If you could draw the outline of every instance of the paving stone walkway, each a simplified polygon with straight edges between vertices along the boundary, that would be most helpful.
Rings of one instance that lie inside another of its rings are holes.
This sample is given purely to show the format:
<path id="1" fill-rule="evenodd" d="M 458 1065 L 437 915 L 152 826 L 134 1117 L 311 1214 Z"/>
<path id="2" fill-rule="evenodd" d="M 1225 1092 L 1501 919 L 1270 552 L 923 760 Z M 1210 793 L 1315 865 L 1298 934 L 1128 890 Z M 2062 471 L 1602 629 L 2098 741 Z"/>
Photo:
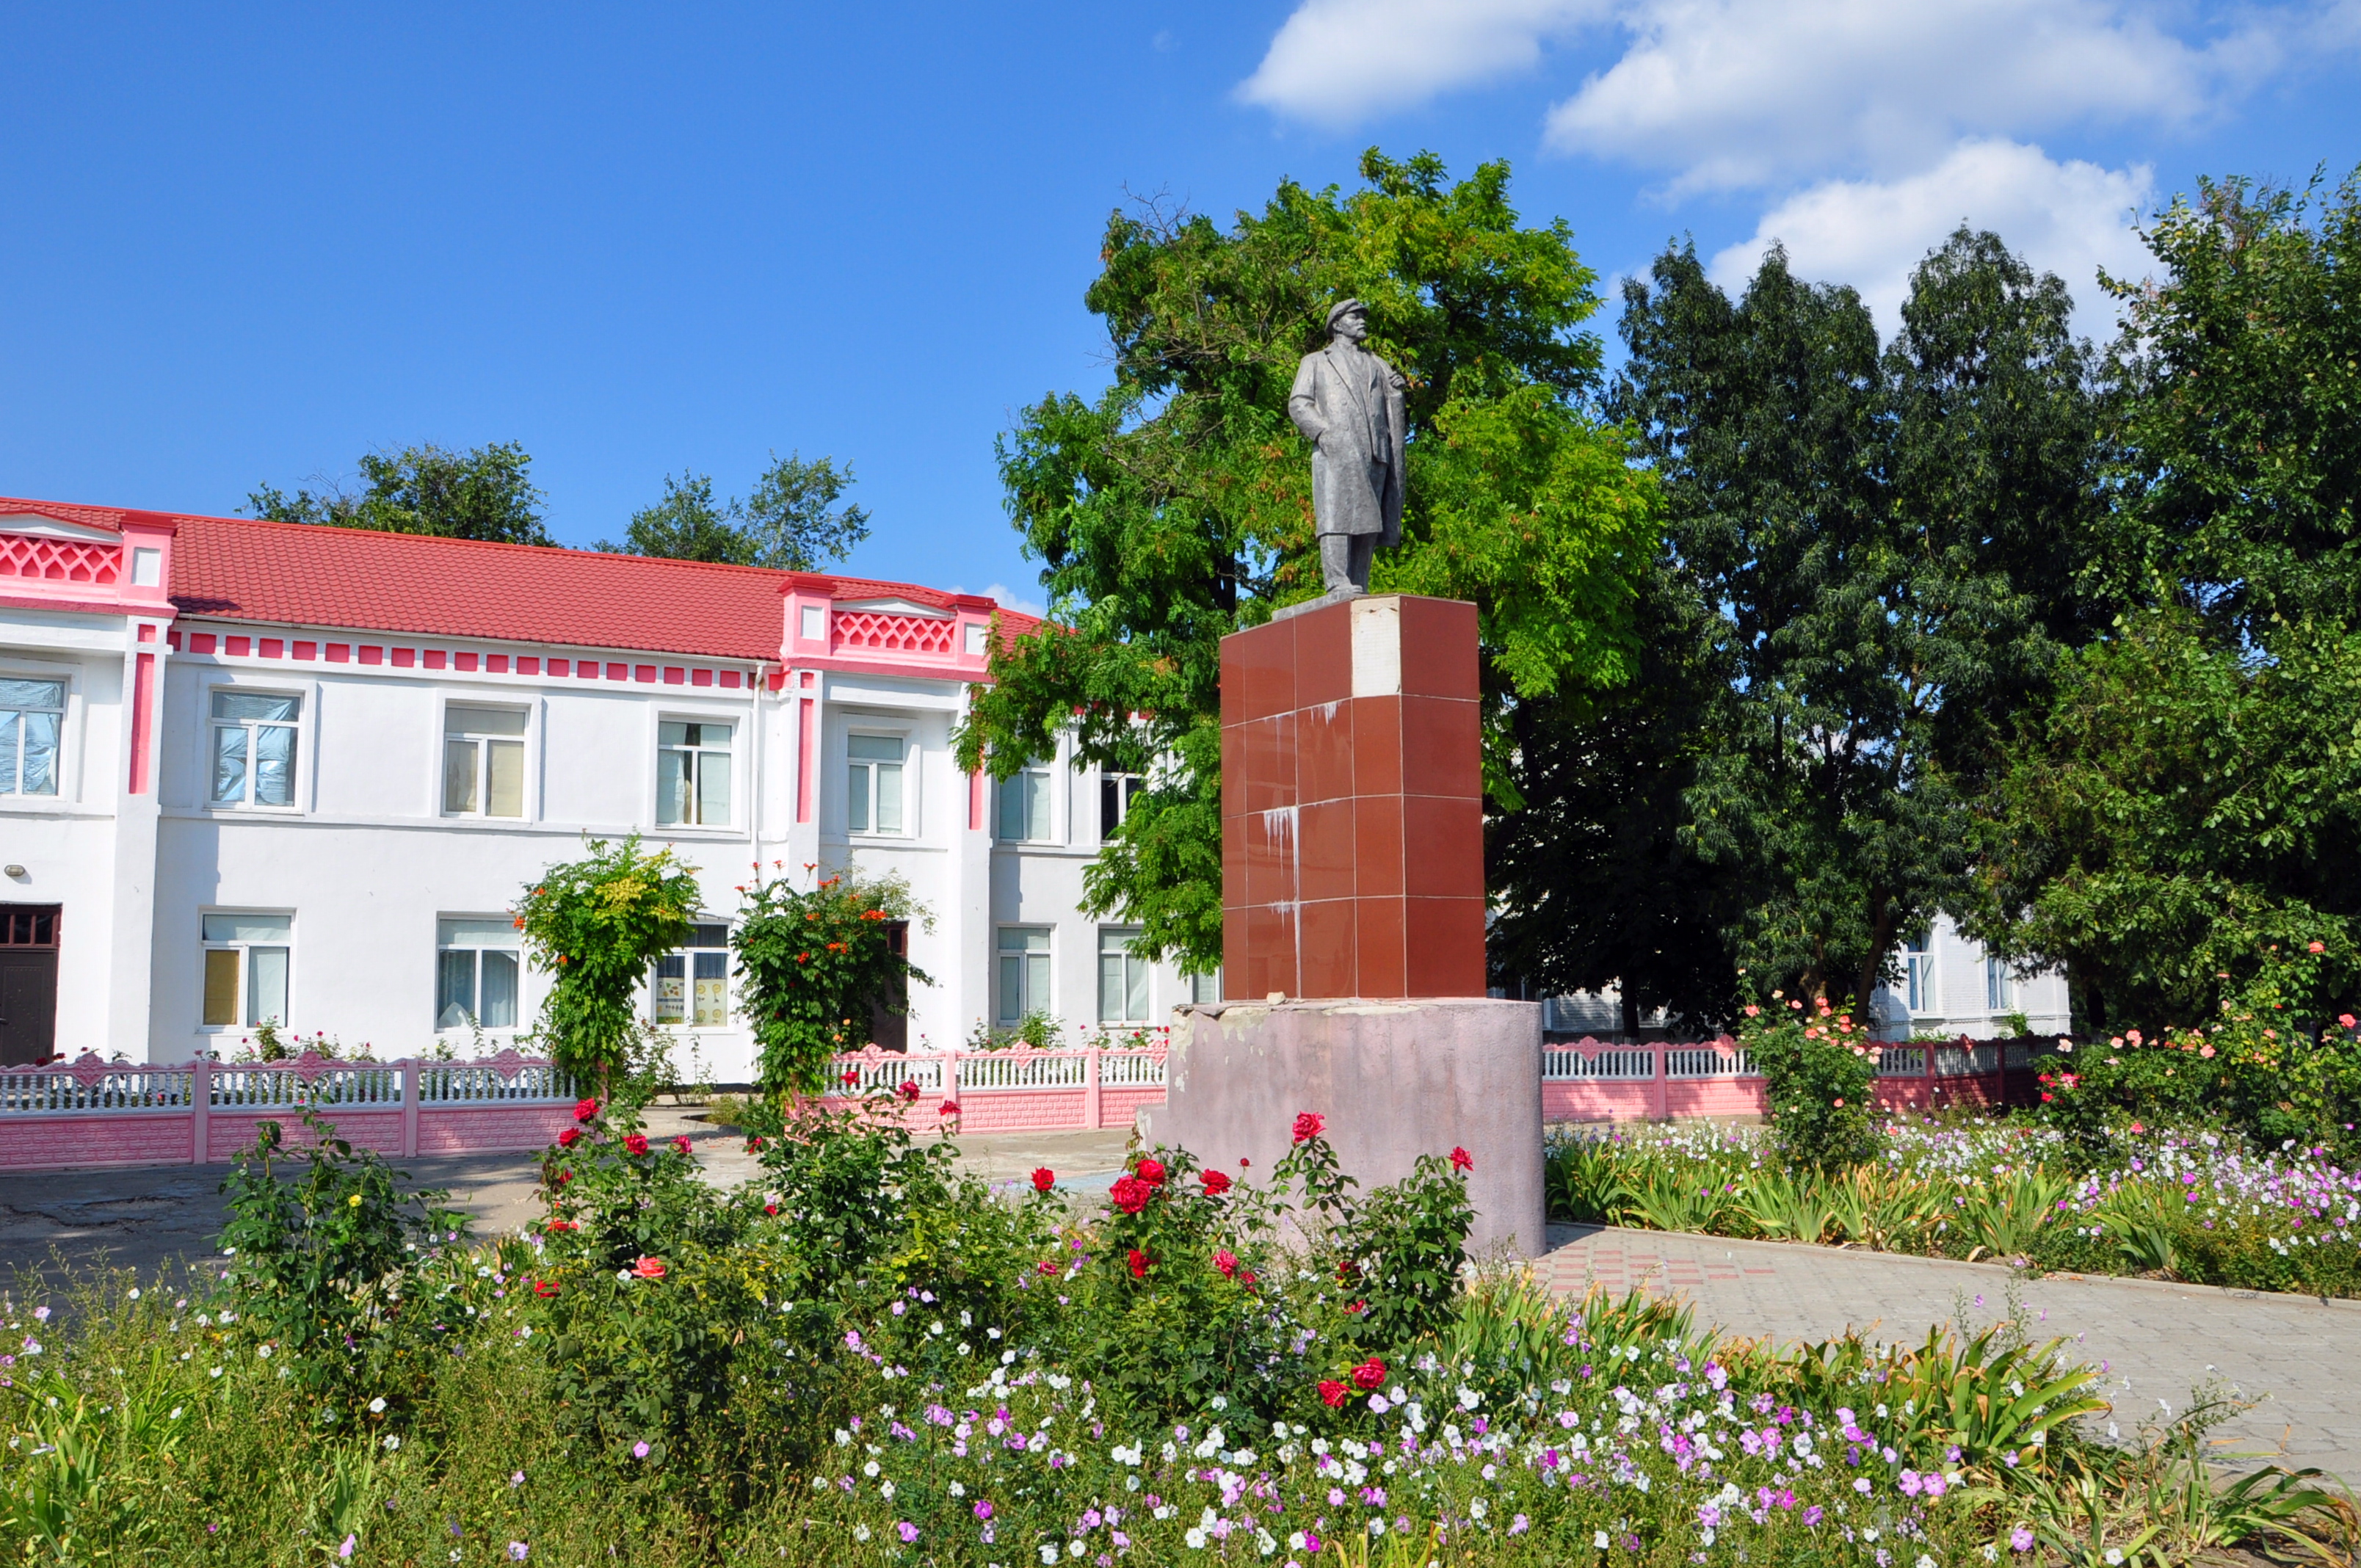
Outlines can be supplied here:
<path id="1" fill-rule="evenodd" d="M 73 1268 L 102 1263 L 148 1277 L 209 1257 L 227 1215 L 218 1190 L 229 1166 L 157 1167 L 108 1170 L 0 1174 L 0 1286 L 20 1268 L 36 1271 L 53 1282 Z M 1006 1133 L 961 1139 L 958 1168 L 1002 1186 L 1029 1188 L 1029 1172 L 1042 1166 L 1056 1171 L 1060 1186 L 1080 1194 L 1103 1193 L 1120 1169 L 1127 1131 Z M 501 1153 L 410 1158 L 393 1162 L 409 1176 L 408 1188 L 446 1188 L 454 1207 L 468 1214 L 479 1237 L 511 1233 L 534 1223 L 540 1215 L 537 1153 Z M 735 1130 L 708 1124 L 693 1107 L 655 1106 L 646 1113 L 647 1131 L 658 1142 L 684 1133 L 691 1138 L 708 1180 L 726 1188 L 754 1178 L 760 1168 Z"/>
<path id="2" fill-rule="evenodd" d="M 2169 1407 L 2185 1410 L 2192 1388 L 2212 1380 L 2259 1405 L 2217 1430 L 2224 1463 L 2246 1468 L 2266 1462 L 2316 1466 L 2361 1484 L 2361 1303 L 2080 1276 L 2023 1278 L 2017 1290 L 2033 1339 L 2063 1338 L 2070 1354 L 2104 1371 L 2104 1394 L 2124 1433 Z M 1929 1327 L 1956 1321 L 1977 1330 L 2005 1315 L 2012 1271 L 1998 1265 L 1963 1264 L 1884 1254 L 1592 1226 L 1554 1226 L 1536 1274 L 1555 1291 L 1577 1295 L 1593 1283 L 1618 1293 L 1633 1288 L 1686 1299 L 1701 1322 L 1782 1343 L 1831 1338 L 1851 1328 L 1886 1341 L 1922 1342 Z"/>

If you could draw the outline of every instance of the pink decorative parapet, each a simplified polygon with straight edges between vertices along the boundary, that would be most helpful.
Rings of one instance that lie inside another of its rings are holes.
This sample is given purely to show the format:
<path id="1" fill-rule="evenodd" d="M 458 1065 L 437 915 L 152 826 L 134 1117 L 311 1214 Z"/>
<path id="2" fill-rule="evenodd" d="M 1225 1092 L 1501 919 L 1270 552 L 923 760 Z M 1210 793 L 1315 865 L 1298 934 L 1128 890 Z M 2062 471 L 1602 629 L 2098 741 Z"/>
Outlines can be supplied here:
<path id="1" fill-rule="evenodd" d="M 87 1052 L 70 1064 L 0 1070 L 0 1170 L 22 1170 L 225 1161 L 251 1144 L 258 1123 L 276 1120 L 291 1142 L 303 1139 L 301 1115 L 309 1107 L 335 1124 L 339 1137 L 390 1156 L 529 1150 L 544 1146 L 570 1122 L 575 1096 L 552 1064 L 507 1051 L 481 1061 L 336 1061 L 312 1053 L 278 1062 L 222 1064 L 203 1058 L 175 1066 L 111 1062 Z"/>

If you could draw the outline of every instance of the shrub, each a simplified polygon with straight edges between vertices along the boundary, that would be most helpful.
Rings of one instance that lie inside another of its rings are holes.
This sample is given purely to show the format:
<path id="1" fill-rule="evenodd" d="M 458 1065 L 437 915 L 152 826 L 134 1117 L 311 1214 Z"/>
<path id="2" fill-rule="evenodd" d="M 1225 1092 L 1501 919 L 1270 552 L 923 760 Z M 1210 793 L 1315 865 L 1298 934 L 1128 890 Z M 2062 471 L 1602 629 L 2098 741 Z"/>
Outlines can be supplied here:
<path id="1" fill-rule="evenodd" d="M 649 963 L 686 942 L 700 897 L 694 868 L 678 861 L 670 847 L 643 855 L 635 834 L 618 844 L 588 839 L 586 860 L 552 866 L 520 895 L 516 917 L 534 966 L 553 977 L 543 1008 L 541 1028 L 559 1069 L 605 1092 L 608 1079 L 626 1068 L 625 1048 L 633 1035 L 639 1000 Z"/>
<path id="2" fill-rule="evenodd" d="M 758 1102 L 749 1108 L 741 1125 L 763 1163 L 766 1208 L 807 1247 L 812 1261 L 812 1290 L 828 1294 L 839 1281 L 859 1277 L 873 1260 L 892 1248 L 913 1223 L 947 1204 L 955 1188 L 950 1163 L 956 1150 L 943 1138 L 923 1144 L 913 1135 L 903 1113 L 915 1093 L 879 1087 L 851 1105 L 818 1100 Z"/>
<path id="3" fill-rule="evenodd" d="M 1334 1240 L 1342 1265 L 1350 1272 L 1367 1333 L 1378 1344 L 1406 1343 L 1440 1330 L 1451 1320 L 1466 1256 L 1465 1243 L 1474 1216 L 1468 1199 L 1466 1171 L 1473 1167 L 1463 1150 L 1455 1149 L 1450 1157 L 1421 1154 L 1410 1178 L 1373 1190 Z"/>
<path id="4" fill-rule="evenodd" d="M 1874 1157 L 1876 1146 L 1871 1111 L 1877 1053 L 1867 1028 L 1821 999 L 1809 1006 L 1773 991 L 1770 1008 L 1747 1003 L 1738 1036 L 1764 1077 L 1773 1134 L 1782 1155 L 1792 1163 L 1824 1171 L 1843 1168 Z"/>
<path id="5" fill-rule="evenodd" d="M 286 1147 L 280 1123 L 259 1122 L 254 1145 L 240 1154 L 222 1185 L 230 1216 L 219 1240 L 229 1259 L 221 1277 L 238 1303 L 239 1334 L 265 1358 L 277 1354 L 303 1388 L 324 1400 L 319 1418 L 334 1422 L 360 1390 L 409 1386 L 432 1332 L 423 1324 L 433 1307 L 403 1290 L 405 1273 L 420 1257 L 463 1240 L 467 1218 L 438 1204 L 448 1193 L 434 1189 L 405 1199 L 396 1190 L 397 1173 L 374 1150 L 357 1150 L 308 1108 L 302 1113 L 309 1146 Z M 291 1184 L 276 1169 L 281 1161 L 297 1164 L 303 1174 Z"/>
<path id="6" fill-rule="evenodd" d="M 2059 1055 L 2042 1076 L 2039 1113 L 2087 1159 L 2103 1158 L 2108 1128 L 2136 1121 L 2200 1121 L 2234 1130 L 2265 1147 L 2293 1142 L 2353 1155 L 2361 1151 L 2353 1125 L 2361 1122 L 2361 1022 L 2345 1013 L 2332 1020 L 2306 1015 L 2312 999 L 2323 993 L 2321 942 L 2295 951 L 2272 945 L 2258 955 L 2253 974 L 2220 1003 L 2220 1016 L 2203 1026 L 2169 1026 L 2152 1036 L 2136 1027 L 2097 1041 L 2060 1041 Z"/>
<path id="7" fill-rule="evenodd" d="M 932 983 L 928 977 L 891 948 L 887 922 L 923 916 L 898 876 L 865 881 L 840 875 L 820 880 L 807 892 L 796 892 L 785 879 L 763 881 L 758 867 L 756 882 L 745 888 L 745 911 L 730 939 L 740 964 L 741 1006 L 757 1039 L 762 1083 L 772 1091 L 814 1092 L 823 1087 L 831 1055 L 865 1044 L 873 1005 L 905 1012 L 907 982 Z"/>
<path id="8" fill-rule="evenodd" d="M 210 1301 L 103 1278 L 79 1294 L 65 1321 L 0 1300 L 15 1358 L 0 1374 L 0 1526 L 38 1562 L 245 1564 L 313 1563 L 937 1563 L 1254 1562 L 1825 1563 L 1997 1560 L 2014 1528 L 2060 1542 L 2080 1524 L 2077 1561 L 2155 1540 L 2171 1562 L 2238 1542 L 2349 1554 L 2348 1514 L 2301 1479 L 2209 1488 L 2197 1442 L 2121 1453 L 2078 1431 L 2095 1384 L 2048 1347 L 1991 1335 L 1893 1348 L 1848 1339 L 1784 1351 L 1698 1330 L 1679 1304 L 1638 1296 L 1558 1301 L 1519 1271 L 1458 1289 L 1425 1331 L 1389 1334 L 1338 1292 L 1334 1254 L 1275 1245 L 1278 1224 L 1307 1223 L 1305 1182 L 1253 1186 L 1162 1150 L 1133 1157 L 1110 1217 L 1069 1227 L 1053 1191 L 1006 1197 L 950 1172 L 940 1141 L 921 1149 L 881 1098 L 779 1137 L 815 1144 L 734 1193 L 668 1197 L 694 1157 L 668 1146 L 635 1150 L 625 1121 L 592 1106 L 566 1155 L 609 1175 L 557 1184 L 593 1226 L 460 1252 L 403 1254 L 402 1297 L 432 1305 L 414 1398 L 367 1399 L 336 1430 L 291 1442 L 317 1409 L 291 1359 L 335 1346 L 263 1355 L 247 1337 L 254 1281 L 233 1277 Z M 1431 1218 L 1447 1254 L 1455 1171 L 1444 1160 L 1361 1201 L 1317 1148 L 1294 1162 L 1337 1206 L 1313 1237 L 1341 1241 L 1398 1204 Z M 628 1234 L 664 1247 L 660 1268 L 608 1266 L 642 1201 L 674 1227 Z M 800 1223 L 844 1203 L 874 1228 L 856 1268 L 828 1264 L 849 1228 Z M 893 1201 L 859 1190 L 855 1168 L 896 1185 Z M 790 1177 L 803 1208 L 790 1213 L 774 1178 Z"/>

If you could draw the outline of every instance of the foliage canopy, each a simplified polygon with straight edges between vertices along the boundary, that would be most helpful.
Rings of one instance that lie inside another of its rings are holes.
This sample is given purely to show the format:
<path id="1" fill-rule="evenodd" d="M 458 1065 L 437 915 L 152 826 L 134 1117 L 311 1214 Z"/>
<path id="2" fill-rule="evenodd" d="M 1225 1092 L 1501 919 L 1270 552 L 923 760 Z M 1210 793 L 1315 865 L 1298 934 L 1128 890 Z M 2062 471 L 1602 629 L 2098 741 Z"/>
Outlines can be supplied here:
<path id="1" fill-rule="evenodd" d="M 1117 836 L 1085 873 L 1089 908 L 1140 923 L 1139 951 L 1203 972 L 1220 962 L 1219 639 L 1319 592 L 1307 452 L 1284 410 L 1297 360 L 1323 341 L 1327 305 L 1350 295 L 1368 305 L 1371 347 L 1408 377 L 1409 468 L 1403 547 L 1378 561 L 1373 588 L 1471 598 L 1479 608 L 1495 785 L 1507 786 L 1499 715 L 1511 697 L 1618 684 L 1631 674 L 1632 585 L 1654 534 L 1653 485 L 1630 464 L 1627 443 L 1585 411 L 1598 374 L 1600 345 L 1582 326 L 1599 303 L 1564 221 L 1526 227 L 1508 200 L 1508 166 L 1490 162 L 1455 184 L 1432 154 L 1396 162 L 1371 149 L 1353 193 L 1283 183 L 1259 214 L 1238 213 L 1232 225 L 1152 206 L 1111 216 L 1087 305 L 1108 324 L 1115 378 L 1095 400 L 1055 393 L 1027 409 L 999 449 L 1011 514 L 1051 597 L 1044 628 L 1001 643 L 960 740 L 960 765 L 1008 776 L 1073 729 L 1078 762 L 1150 777 Z"/>
<path id="2" fill-rule="evenodd" d="M 357 460 L 363 485 L 356 490 L 327 481 L 318 494 L 300 487 L 291 497 L 266 483 L 249 494 L 247 504 L 255 517 L 270 520 L 462 539 L 542 545 L 554 543 L 544 523 L 543 493 L 529 480 L 530 457 L 519 443 L 500 443 L 457 453 L 428 443 L 392 451 L 365 454 Z"/>
<path id="3" fill-rule="evenodd" d="M 1666 497 L 1665 571 L 1689 608 L 1661 620 L 1668 661 L 1695 657 L 1691 617 L 1705 617 L 1715 678 L 1675 834 L 1691 854 L 1720 872 L 1741 916 L 1726 937 L 1734 958 L 1814 997 L 1872 994 L 1896 940 L 1962 890 L 1967 857 L 1957 810 L 1960 784 L 1988 769 L 2004 716 L 2041 689 L 2059 640 L 2073 636 L 2083 609 L 2064 589 L 2092 532 L 2095 411 L 2063 283 L 2030 269 L 1993 236 L 1961 229 L 1916 269 L 1899 334 L 1882 349 L 1868 311 L 1852 289 L 1803 282 L 1774 249 L 1736 302 L 1708 280 L 1693 247 L 1671 248 L 1625 291 L 1624 334 L 1631 357 L 1609 406 L 1638 426 Z M 1662 695 L 1693 703 L 1697 687 L 1675 684 Z"/>
<path id="4" fill-rule="evenodd" d="M 608 552 L 809 572 L 849 554 L 870 533 L 868 511 L 841 497 L 854 481 L 850 465 L 840 468 L 827 455 L 806 462 L 796 453 L 783 460 L 774 456 L 745 499 L 716 500 L 710 476 L 686 473 L 677 480 L 666 476 L 663 499 L 633 514 L 622 543 L 602 541 L 597 548 Z"/>

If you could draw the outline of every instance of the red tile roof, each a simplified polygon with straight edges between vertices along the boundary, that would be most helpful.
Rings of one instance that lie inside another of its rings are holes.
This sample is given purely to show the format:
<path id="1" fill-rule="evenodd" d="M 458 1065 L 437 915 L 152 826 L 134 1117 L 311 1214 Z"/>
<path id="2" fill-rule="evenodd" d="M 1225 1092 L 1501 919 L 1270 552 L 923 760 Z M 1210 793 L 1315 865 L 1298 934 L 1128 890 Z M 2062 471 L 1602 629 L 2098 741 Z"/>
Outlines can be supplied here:
<path id="1" fill-rule="evenodd" d="M 247 621 L 554 643 L 750 660 L 779 658 L 785 631 L 782 596 L 790 589 L 843 599 L 897 598 L 943 610 L 992 609 L 992 600 L 906 584 L 536 546 L 465 541 L 258 520 L 163 513 L 176 524 L 170 588 L 182 614 Z M 0 515 L 30 513 L 117 531 L 126 510 L 0 497 Z M 1035 619 L 1008 612 L 1003 621 L 1011 630 L 1029 629 Z"/>

